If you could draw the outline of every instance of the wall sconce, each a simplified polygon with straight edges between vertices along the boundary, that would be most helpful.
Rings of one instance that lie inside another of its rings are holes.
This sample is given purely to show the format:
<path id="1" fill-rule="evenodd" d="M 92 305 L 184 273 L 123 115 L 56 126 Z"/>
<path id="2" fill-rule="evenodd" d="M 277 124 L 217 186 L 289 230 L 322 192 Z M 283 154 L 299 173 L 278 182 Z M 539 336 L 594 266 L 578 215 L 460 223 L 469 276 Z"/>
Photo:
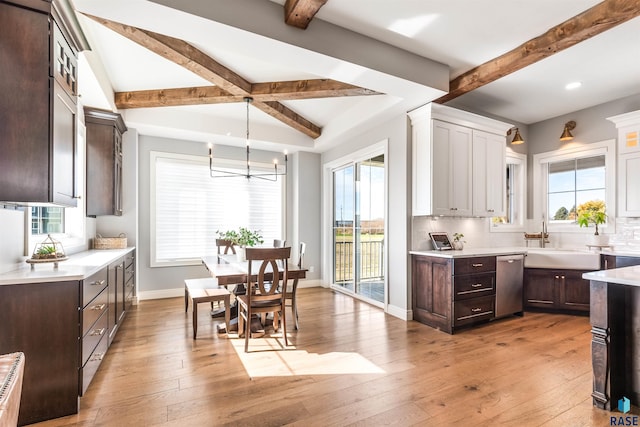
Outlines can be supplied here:
<path id="1" fill-rule="evenodd" d="M 565 124 L 564 129 L 560 138 L 560 141 L 569 141 L 573 139 L 573 135 L 571 134 L 571 130 L 574 130 L 576 126 L 576 122 L 574 121 L 570 121 Z"/>
<path id="2" fill-rule="evenodd" d="M 522 144 L 524 143 L 524 139 L 521 136 L 519 132 L 519 128 L 515 127 L 515 134 L 512 141 L 511 142 L 512 145 L 517 145 Z M 507 135 L 511 135 L 512 131 L 512 129 L 510 129 L 507 131 Z"/>

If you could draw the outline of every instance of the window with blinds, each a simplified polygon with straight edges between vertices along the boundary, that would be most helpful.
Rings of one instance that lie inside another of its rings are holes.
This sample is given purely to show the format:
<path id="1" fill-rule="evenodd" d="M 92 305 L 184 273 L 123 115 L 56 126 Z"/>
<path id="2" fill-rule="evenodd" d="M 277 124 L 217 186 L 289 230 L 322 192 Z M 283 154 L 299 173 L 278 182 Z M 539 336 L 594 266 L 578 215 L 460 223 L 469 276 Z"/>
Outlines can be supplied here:
<path id="1" fill-rule="evenodd" d="M 266 243 L 282 237 L 284 180 L 280 178 L 277 182 L 239 177 L 210 178 L 208 158 L 170 153 L 151 152 L 151 267 L 198 264 L 202 256 L 216 254 L 216 232 L 243 227 L 260 231 Z M 242 162 L 226 162 L 221 166 L 231 169 L 236 168 L 242 173 L 245 166 Z"/>

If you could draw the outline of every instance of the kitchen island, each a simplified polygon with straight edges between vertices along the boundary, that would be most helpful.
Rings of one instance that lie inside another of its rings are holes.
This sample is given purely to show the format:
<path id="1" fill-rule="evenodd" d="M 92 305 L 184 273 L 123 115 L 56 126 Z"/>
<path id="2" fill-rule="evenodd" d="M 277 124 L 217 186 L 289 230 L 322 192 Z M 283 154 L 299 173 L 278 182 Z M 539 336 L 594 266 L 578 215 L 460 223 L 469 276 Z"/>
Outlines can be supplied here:
<path id="1" fill-rule="evenodd" d="M 582 277 L 590 281 L 591 307 L 590 317 L 592 329 L 593 403 L 596 407 L 609 410 L 616 408 L 619 399 L 626 397 L 636 406 L 640 403 L 640 332 L 640 265 L 586 273 Z"/>
<path id="2" fill-rule="evenodd" d="M 460 329 L 470 327 L 509 314 L 522 313 L 522 259 L 525 252 L 517 248 L 471 248 L 466 250 L 428 251 L 411 251 L 412 315 L 414 320 L 451 334 Z M 509 265 L 518 266 L 513 275 L 513 279 L 501 280 L 500 265 Z M 506 256 L 511 258 L 506 263 L 500 262 Z M 509 302 L 514 300 L 520 303 L 515 306 Z"/>

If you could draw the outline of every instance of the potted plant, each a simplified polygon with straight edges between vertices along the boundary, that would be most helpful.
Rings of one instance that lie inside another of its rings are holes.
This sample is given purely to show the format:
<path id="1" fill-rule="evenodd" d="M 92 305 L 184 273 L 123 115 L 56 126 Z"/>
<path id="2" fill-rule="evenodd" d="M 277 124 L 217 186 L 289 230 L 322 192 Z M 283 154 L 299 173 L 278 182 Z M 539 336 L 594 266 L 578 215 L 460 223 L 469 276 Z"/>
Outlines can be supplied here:
<path id="1" fill-rule="evenodd" d="M 464 243 L 466 243 L 466 241 L 462 240 L 464 238 L 464 234 L 455 232 L 453 235 L 453 240 L 452 245 L 454 250 L 463 250 Z"/>
<path id="2" fill-rule="evenodd" d="M 216 233 L 220 239 L 227 240 L 239 247 L 236 251 L 239 261 L 246 261 L 245 252 L 245 248 L 255 246 L 264 242 L 263 238 L 259 231 L 251 230 L 245 227 L 239 227 L 239 230 L 216 231 Z"/>
<path id="3" fill-rule="evenodd" d="M 607 218 L 605 202 L 600 200 L 592 200 L 579 205 L 577 209 L 577 221 L 580 227 L 589 227 L 589 224 L 595 224 L 595 232 L 591 239 L 593 245 L 606 245 L 608 241 L 608 236 L 604 235 L 600 235 L 598 225 L 606 223 Z"/>

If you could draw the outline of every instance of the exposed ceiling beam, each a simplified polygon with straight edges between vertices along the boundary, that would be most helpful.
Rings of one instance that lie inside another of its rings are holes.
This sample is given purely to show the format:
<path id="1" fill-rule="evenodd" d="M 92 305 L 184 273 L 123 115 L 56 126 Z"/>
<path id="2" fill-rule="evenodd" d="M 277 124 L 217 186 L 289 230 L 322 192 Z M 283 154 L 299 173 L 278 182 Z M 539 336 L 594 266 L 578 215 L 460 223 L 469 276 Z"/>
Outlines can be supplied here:
<path id="1" fill-rule="evenodd" d="M 550 29 L 545 33 L 526 42 L 512 50 L 464 73 L 451 81 L 448 93 L 433 102 L 444 103 L 528 66 L 634 18 L 640 16 L 640 0 L 605 0 L 595 6 L 572 18 Z"/>
<path id="2" fill-rule="evenodd" d="M 302 29 L 306 29 L 313 18 L 318 11 L 328 0 L 286 0 L 284 7 L 285 19 L 286 24 Z"/>
<path id="3" fill-rule="evenodd" d="M 238 96 L 250 96 L 253 85 L 231 70 L 225 67 L 195 47 L 181 40 L 135 27 L 87 14 L 88 17 L 157 54 L 193 72 L 197 75 L 214 84 L 230 94 Z M 254 106 L 286 124 L 315 139 L 321 135 L 321 128 L 276 101 L 269 101 L 269 105 L 259 101 L 253 103 Z"/>
<path id="4" fill-rule="evenodd" d="M 229 103 L 243 102 L 243 96 L 237 95 L 232 95 L 216 86 L 178 88 L 120 92 L 115 92 L 115 103 L 118 109 L 142 108 L 193 105 Z M 379 94 L 378 92 L 344 83 L 325 79 L 307 80 L 259 83 L 253 83 L 250 95 L 254 100 L 259 102 L 353 96 L 374 95 Z"/>

